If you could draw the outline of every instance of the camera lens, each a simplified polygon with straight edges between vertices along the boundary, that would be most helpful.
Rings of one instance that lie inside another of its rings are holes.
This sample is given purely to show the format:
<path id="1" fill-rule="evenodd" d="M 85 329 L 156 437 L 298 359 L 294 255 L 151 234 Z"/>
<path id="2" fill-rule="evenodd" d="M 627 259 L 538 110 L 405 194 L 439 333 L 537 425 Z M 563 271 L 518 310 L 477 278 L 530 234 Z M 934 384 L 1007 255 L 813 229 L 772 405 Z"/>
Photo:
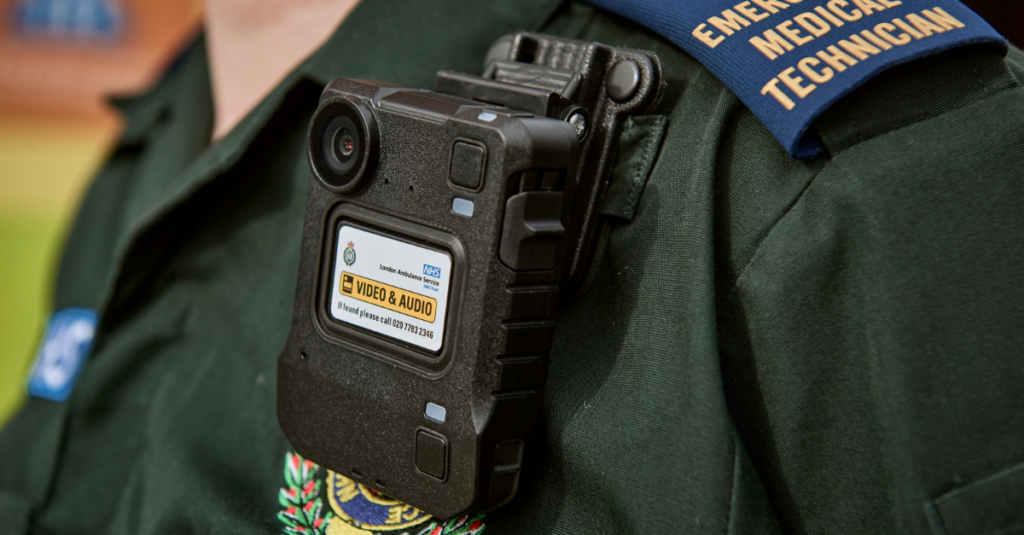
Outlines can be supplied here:
<path id="1" fill-rule="evenodd" d="M 325 104 L 315 115 L 310 130 L 310 160 L 316 174 L 325 185 L 338 192 L 354 190 L 372 173 L 376 158 L 377 135 L 375 122 L 371 112 L 362 104 L 345 99 Z"/>
<path id="2" fill-rule="evenodd" d="M 339 131 L 339 135 L 334 136 L 337 138 L 341 138 L 336 147 L 340 155 L 338 159 L 346 159 L 351 156 L 355 148 L 355 142 L 350 134 L 344 131 Z"/>
<path id="3" fill-rule="evenodd" d="M 323 150 L 326 163 L 331 170 L 338 174 L 345 174 L 353 168 L 355 163 L 359 160 L 360 147 L 358 131 L 354 123 L 349 117 L 339 116 L 332 119 L 325 128 L 323 134 Z"/>

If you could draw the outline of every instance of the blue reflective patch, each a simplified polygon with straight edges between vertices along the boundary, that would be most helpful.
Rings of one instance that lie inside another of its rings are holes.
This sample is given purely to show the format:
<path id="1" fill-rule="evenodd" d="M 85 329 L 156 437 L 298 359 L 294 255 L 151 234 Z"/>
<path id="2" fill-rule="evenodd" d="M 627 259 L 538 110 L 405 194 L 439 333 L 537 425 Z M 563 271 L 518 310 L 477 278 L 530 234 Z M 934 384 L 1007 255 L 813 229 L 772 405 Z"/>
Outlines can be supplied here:
<path id="1" fill-rule="evenodd" d="M 472 217 L 474 210 L 474 203 L 468 199 L 454 198 L 452 206 L 452 211 L 457 214 L 467 217 Z"/>
<path id="2" fill-rule="evenodd" d="M 91 348 L 98 317 L 96 311 L 89 309 L 69 308 L 55 312 L 50 316 L 45 335 L 29 380 L 28 391 L 30 395 L 63 402 L 70 394 Z"/>
<path id="3" fill-rule="evenodd" d="M 595 4 L 633 20 L 662 35 L 689 52 L 738 95 L 794 158 L 809 158 L 822 154 L 824 147 L 807 128 L 829 106 L 878 73 L 911 60 L 972 43 L 992 43 L 1006 50 L 1006 41 L 980 17 L 956 0 L 640 0 L 589 0 Z"/>
<path id="4" fill-rule="evenodd" d="M 446 419 L 446 409 L 442 406 L 431 402 L 427 402 L 425 410 L 425 416 L 441 423 L 444 423 Z"/>

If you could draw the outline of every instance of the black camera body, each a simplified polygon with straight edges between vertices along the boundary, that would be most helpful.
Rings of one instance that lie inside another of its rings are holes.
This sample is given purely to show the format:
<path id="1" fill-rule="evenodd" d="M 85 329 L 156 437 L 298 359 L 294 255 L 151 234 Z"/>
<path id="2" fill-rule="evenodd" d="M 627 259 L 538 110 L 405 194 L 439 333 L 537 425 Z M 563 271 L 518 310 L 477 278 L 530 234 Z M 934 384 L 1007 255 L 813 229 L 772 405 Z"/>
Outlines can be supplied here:
<path id="1" fill-rule="evenodd" d="M 534 451 L 560 288 L 582 235 L 579 204 L 592 205 L 592 190 L 608 173 L 604 162 L 591 181 L 580 179 L 581 156 L 591 143 L 603 144 L 601 163 L 625 113 L 649 105 L 657 92 L 660 69 L 655 56 L 637 51 L 619 52 L 641 63 L 646 85 L 632 104 L 606 110 L 577 104 L 604 76 L 591 75 L 591 85 L 583 84 L 588 65 L 574 71 L 516 60 L 551 40 L 533 34 L 516 34 L 492 47 L 491 70 L 543 69 L 556 79 L 552 88 L 520 85 L 496 75 L 484 78 L 439 71 L 436 93 L 388 83 L 337 79 L 326 87 L 310 124 L 308 150 L 311 172 L 292 328 L 278 364 L 278 420 L 297 452 L 340 475 L 441 518 L 496 508 L 515 496 L 523 468 Z M 573 46 L 591 53 L 616 49 L 573 40 Z M 594 64 L 606 72 L 616 58 L 609 56 Z"/>

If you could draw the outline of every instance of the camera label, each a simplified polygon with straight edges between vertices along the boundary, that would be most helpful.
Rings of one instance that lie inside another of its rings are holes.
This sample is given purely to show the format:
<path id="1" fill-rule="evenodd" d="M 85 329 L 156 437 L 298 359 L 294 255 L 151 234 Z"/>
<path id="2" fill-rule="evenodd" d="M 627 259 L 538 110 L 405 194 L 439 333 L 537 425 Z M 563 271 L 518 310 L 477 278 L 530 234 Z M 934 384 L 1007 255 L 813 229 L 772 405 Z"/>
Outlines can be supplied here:
<path id="1" fill-rule="evenodd" d="M 340 290 L 343 295 L 353 297 L 362 301 L 376 305 L 422 320 L 433 323 L 436 317 L 436 299 L 424 296 L 346 272 L 342 272 Z"/>
<path id="2" fill-rule="evenodd" d="M 449 254 L 397 240 L 343 224 L 339 231 L 333 282 L 331 286 L 331 298 L 330 314 L 337 320 L 354 325 L 433 351 L 442 347 L 452 263 Z"/>

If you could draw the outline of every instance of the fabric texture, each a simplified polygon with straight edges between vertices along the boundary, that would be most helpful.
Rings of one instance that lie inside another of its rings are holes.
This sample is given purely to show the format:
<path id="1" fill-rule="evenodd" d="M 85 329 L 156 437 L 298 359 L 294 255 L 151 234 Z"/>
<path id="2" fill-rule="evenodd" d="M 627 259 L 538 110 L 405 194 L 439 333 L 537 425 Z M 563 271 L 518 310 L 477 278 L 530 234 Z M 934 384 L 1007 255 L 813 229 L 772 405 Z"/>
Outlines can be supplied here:
<path id="1" fill-rule="evenodd" d="M 25 498 L 16 494 L 0 491 L 0 532 L 13 535 L 20 535 L 26 533 L 28 529 L 31 510 L 31 503 Z"/>
<path id="2" fill-rule="evenodd" d="M 317 504 L 316 496 L 289 503 L 282 464 L 293 457 L 275 417 L 275 364 L 290 327 L 309 170 L 304 151 L 307 124 L 323 85 L 335 77 L 388 80 L 428 88 L 440 68 L 476 74 L 491 41 L 519 28 L 656 51 L 665 65 L 666 94 L 651 116 L 635 118 L 624 138 L 606 212 L 612 217 L 600 266 L 588 294 L 559 310 L 546 392 L 542 452 L 516 501 L 485 516 L 486 533 L 932 533 L 937 509 L 948 531 L 988 511 L 1010 511 L 1001 527 L 1021 521 L 1019 484 L 998 476 L 1024 463 L 1023 328 L 1024 95 L 1020 51 L 967 46 L 906 64 L 874 78 L 833 105 L 813 124 L 826 151 L 814 159 L 795 160 L 737 95 L 698 60 L 649 30 L 590 5 L 549 1 L 424 2 L 382 0 L 361 3 L 318 53 L 301 65 L 224 139 L 210 144 L 212 111 L 205 46 L 201 39 L 151 92 L 118 103 L 128 121 L 124 136 L 84 198 L 60 263 L 53 308 L 96 308 L 100 315 L 92 354 L 67 402 L 31 398 L 0 434 L 0 511 L 20 510 L 30 533 L 280 533 L 287 527 L 278 514 L 329 532 L 351 526 L 326 519 L 328 499 L 314 518 L 299 519 L 284 503 Z M 480 531 L 477 519 L 458 519 L 450 524 L 413 526 L 409 533 Z M 953 498 L 977 486 L 981 499 Z"/>

